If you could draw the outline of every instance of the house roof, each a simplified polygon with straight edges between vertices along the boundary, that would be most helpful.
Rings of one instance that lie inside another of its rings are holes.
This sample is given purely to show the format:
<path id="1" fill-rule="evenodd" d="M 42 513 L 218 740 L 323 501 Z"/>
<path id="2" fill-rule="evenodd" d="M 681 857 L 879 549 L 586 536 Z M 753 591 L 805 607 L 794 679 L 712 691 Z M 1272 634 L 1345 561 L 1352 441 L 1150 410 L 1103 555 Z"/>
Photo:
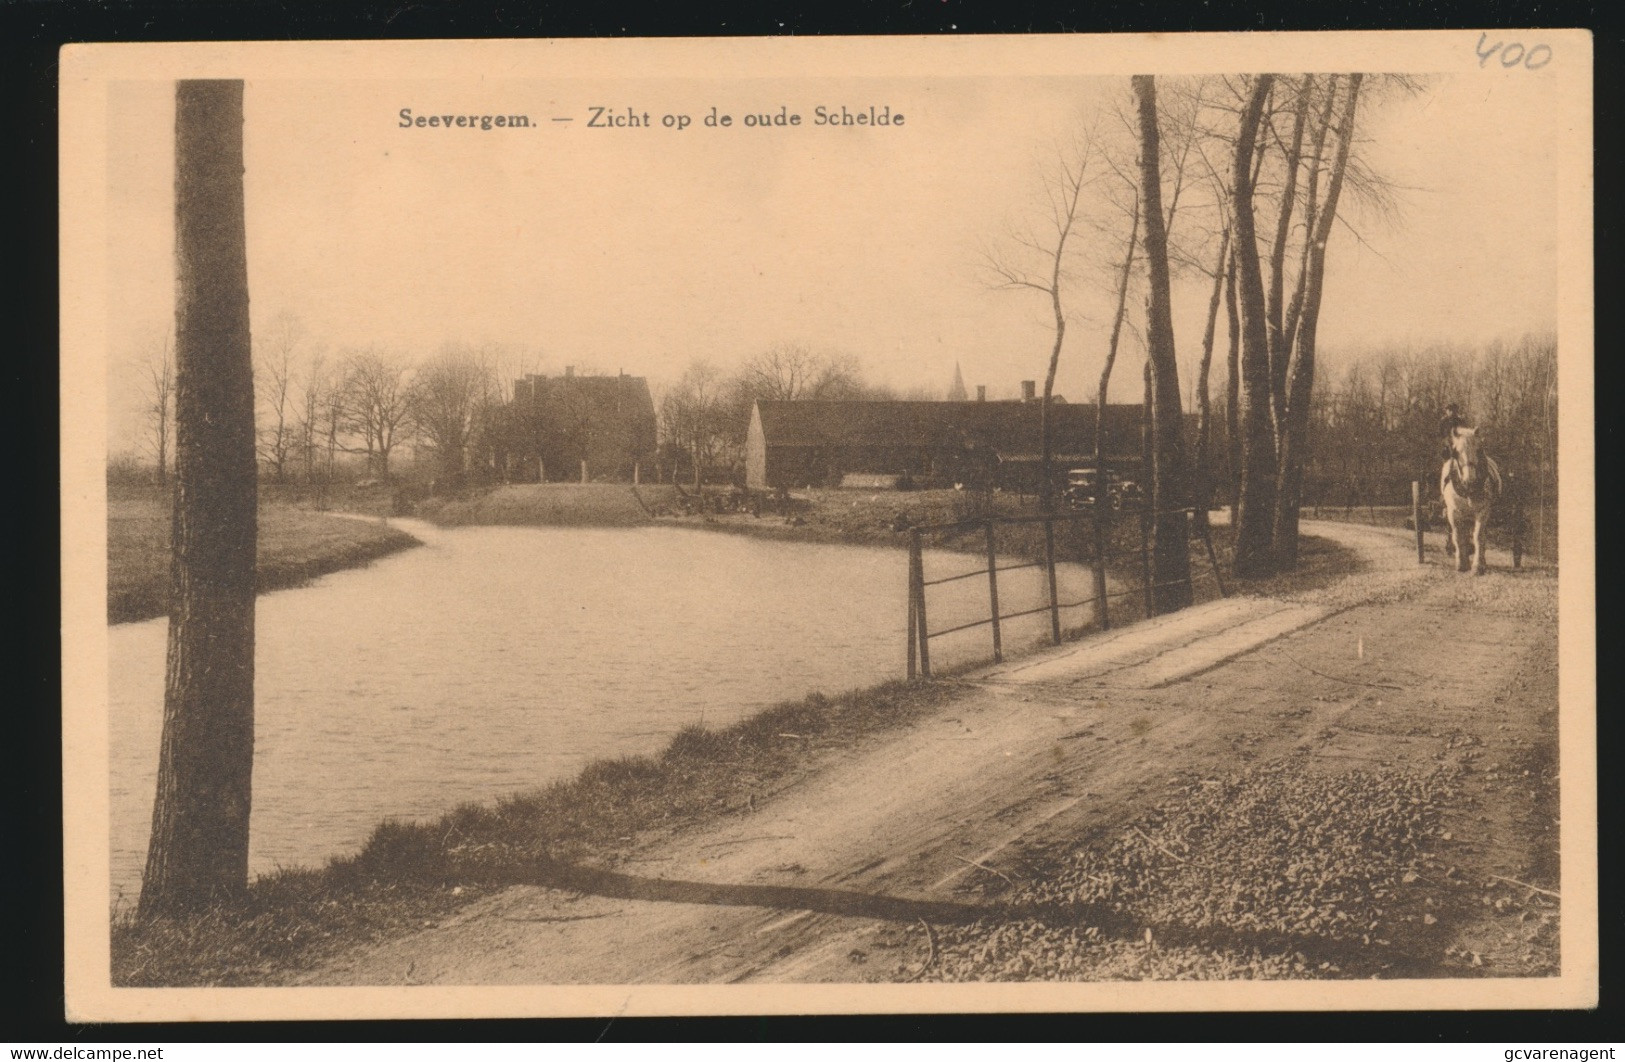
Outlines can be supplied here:
<path id="1" fill-rule="evenodd" d="M 777 447 L 927 447 L 937 449 L 988 448 L 1001 455 L 1033 453 L 1041 449 L 1040 403 L 1007 401 L 967 402 L 909 401 L 757 401 L 756 410 L 767 445 Z M 1058 452 L 1092 451 L 1096 417 L 1094 405 L 1051 403 L 1052 447 Z M 1106 450 L 1111 455 L 1137 454 L 1140 450 L 1141 406 L 1112 403 L 1106 407 Z"/>
<path id="2" fill-rule="evenodd" d="M 631 414 L 653 414 L 652 398 L 646 378 L 621 374 L 616 376 L 590 376 L 578 375 L 555 377 L 529 375 L 514 382 L 514 404 L 534 410 L 545 404 L 564 402 L 582 405 L 600 415 L 608 411 L 624 409 Z"/>

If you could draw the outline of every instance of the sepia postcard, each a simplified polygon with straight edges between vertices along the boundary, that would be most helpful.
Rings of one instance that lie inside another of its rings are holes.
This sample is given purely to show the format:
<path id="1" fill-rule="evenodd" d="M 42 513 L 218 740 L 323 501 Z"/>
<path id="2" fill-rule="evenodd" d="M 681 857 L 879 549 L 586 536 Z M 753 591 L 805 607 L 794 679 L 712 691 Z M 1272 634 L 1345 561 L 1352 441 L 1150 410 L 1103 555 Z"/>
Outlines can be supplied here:
<path id="1" fill-rule="evenodd" d="M 1593 489 L 1592 50 L 1585 31 L 85 44 L 60 56 L 66 1008 L 71 1021 L 995 1012 L 1583 1008 L 1598 1002 Z"/>

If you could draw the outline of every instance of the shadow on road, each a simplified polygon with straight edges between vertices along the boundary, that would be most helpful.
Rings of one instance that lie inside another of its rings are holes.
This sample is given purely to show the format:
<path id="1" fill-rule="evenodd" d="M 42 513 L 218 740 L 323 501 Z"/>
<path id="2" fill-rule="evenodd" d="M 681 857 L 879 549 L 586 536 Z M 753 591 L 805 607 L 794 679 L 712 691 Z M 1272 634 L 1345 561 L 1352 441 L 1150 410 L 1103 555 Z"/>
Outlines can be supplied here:
<path id="1" fill-rule="evenodd" d="M 1341 977 L 1422 976 L 1429 964 L 1407 950 L 1368 947 L 1352 941 L 1239 929 L 1217 925 L 1148 924 L 1129 912 L 1098 903 L 1049 904 L 973 903 L 915 898 L 822 887 L 722 883 L 647 877 L 562 862 L 544 861 L 529 869 L 505 868 L 481 874 L 481 882 L 500 885 L 531 885 L 618 899 L 788 910 L 908 923 L 921 921 L 938 925 L 967 925 L 981 921 L 1037 923 L 1051 929 L 1096 930 L 1102 938 L 1146 942 L 1146 946 L 1226 949 L 1242 953 L 1298 955 L 1311 966 L 1329 962 Z"/>

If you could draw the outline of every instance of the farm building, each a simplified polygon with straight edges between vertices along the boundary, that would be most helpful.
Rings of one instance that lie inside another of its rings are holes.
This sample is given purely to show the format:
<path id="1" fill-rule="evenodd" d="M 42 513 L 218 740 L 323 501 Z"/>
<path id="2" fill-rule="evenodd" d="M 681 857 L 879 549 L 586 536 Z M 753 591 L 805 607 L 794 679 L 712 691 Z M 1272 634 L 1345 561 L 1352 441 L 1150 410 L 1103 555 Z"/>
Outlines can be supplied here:
<path id="1" fill-rule="evenodd" d="M 1010 489 L 1031 490 L 1037 487 L 1041 452 L 1040 403 L 1033 401 L 855 401 L 758 401 L 753 410 L 746 445 L 746 485 L 756 489 L 839 485 L 845 475 L 903 475 L 919 485 L 994 484 Z M 1097 407 L 1059 402 L 1051 404 L 1053 467 L 1060 476 L 1069 467 L 1092 463 Z M 1107 405 L 1105 459 L 1119 469 L 1137 468 L 1142 458 L 1140 405 Z"/>
<path id="2" fill-rule="evenodd" d="M 513 400 L 504 410 L 498 466 L 508 481 L 631 480 L 650 467 L 656 449 L 656 421 L 651 393 L 645 378 L 625 375 L 601 376 L 578 375 L 568 367 L 562 377 L 531 374 L 515 381 Z"/>

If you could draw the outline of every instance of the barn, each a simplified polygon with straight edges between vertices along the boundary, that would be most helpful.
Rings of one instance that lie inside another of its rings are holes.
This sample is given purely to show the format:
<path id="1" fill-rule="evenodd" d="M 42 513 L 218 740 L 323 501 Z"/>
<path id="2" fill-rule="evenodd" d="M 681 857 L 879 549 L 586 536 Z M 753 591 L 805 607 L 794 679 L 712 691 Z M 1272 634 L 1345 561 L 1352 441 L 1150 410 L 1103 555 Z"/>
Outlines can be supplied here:
<path id="1" fill-rule="evenodd" d="M 920 486 L 993 483 L 1008 489 L 1032 490 L 1037 487 L 1041 448 L 1041 404 L 1035 401 L 852 401 L 758 401 L 753 408 L 746 444 L 746 484 L 755 489 L 838 485 L 847 474 L 902 475 Z M 1053 466 L 1057 471 L 1093 461 L 1096 406 L 1059 402 L 1051 405 Z M 1141 459 L 1141 405 L 1107 405 L 1105 457 L 1116 468 L 1137 468 Z"/>

